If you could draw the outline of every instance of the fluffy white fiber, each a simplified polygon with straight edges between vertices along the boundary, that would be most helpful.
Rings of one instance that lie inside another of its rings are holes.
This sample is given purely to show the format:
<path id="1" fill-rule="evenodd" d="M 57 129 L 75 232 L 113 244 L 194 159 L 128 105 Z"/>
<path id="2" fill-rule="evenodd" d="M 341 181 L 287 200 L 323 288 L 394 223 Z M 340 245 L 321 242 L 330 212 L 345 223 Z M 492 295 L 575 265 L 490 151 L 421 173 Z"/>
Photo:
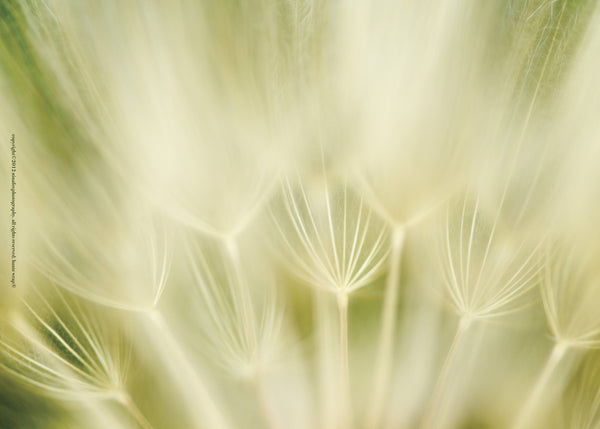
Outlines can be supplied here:
<path id="1" fill-rule="evenodd" d="M 331 429 L 600 428 L 600 145 L 600 10 L 595 0 L 200 0 L 1 0 L 0 5 L 0 126 L 4 249 L 0 264 L 0 428 Z M 13 172 L 16 180 L 16 214 L 10 212 Z M 15 135 L 16 169 L 12 168 L 11 137 Z M 10 258 L 14 237 L 16 262 Z"/>

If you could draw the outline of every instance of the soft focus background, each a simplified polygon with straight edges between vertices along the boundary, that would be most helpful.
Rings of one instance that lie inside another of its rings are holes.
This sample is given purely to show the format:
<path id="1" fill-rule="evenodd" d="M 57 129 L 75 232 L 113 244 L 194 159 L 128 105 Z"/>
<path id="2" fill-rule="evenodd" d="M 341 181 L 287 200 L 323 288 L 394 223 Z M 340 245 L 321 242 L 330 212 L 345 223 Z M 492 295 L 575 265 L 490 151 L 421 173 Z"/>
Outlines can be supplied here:
<path id="1" fill-rule="evenodd" d="M 600 419 L 600 49 L 600 10 L 596 0 L 201 0 L 0 0 L 0 127 L 4 248 L 0 264 L 0 428 L 392 429 L 429 428 L 600 429 Z M 16 288 L 11 288 L 11 134 L 16 143 Z"/>

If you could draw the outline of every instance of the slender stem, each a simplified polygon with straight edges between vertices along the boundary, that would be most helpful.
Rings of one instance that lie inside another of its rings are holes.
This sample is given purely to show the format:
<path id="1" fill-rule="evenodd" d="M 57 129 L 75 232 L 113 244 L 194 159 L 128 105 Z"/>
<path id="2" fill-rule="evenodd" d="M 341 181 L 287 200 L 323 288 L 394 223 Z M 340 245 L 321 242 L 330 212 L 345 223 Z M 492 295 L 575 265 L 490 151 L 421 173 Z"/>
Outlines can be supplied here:
<path id="1" fill-rule="evenodd" d="M 146 429 L 153 429 L 152 425 L 149 422 L 141 411 L 134 402 L 129 394 L 125 391 L 120 391 L 117 396 L 117 401 L 128 411 L 130 415 L 134 418 L 141 428 Z"/>
<path id="2" fill-rule="evenodd" d="M 243 321 L 242 326 L 245 338 L 248 342 L 249 350 L 255 351 L 257 344 L 255 315 L 250 292 L 243 269 L 239 252 L 239 248 L 235 237 L 228 237 L 225 242 L 235 271 L 237 292 L 234 296 L 234 300 L 240 299 L 238 306 Z"/>
<path id="3" fill-rule="evenodd" d="M 525 405 L 522 409 L 512 429 L 522 429 L 530 427 L 531 420 L 534 415 L 545 390 L 558 365 L 562 360 L 568 348 L 566 344 L 556 343 L 542 371 L 539 376 L 535 385 Z"/>
<path id="4" fill-rule="evenodd" d="M 206 426 L 217 429 L 226 429 L 229 427 L 220 411 L 212 399 L 207 389 L 202 380 L 198 375 L 196 370 L 178 341 L 174 336 L 160 313 L 155 310 L 148 313 L 146 313 L 152 323 L 152 333 L 154 338 L 160 339 L 160 344 L 157 346 L 166 353 L 165 358 L 171 371 L 180 385 L 181 389 L 191 389 L 191 395 L 183 393 L 182 397 L 189 399 L 187 406 L 195 419 L 199 422 L 199 426 Z"/>
<path id="5" fill-rule="evenodd" d="M 277 420 L 270 405 L 265 388 L 263 375 L 261 369 L 257 369 L 253 376 L 250 378 L 250 383 L 255 392 L 260 412 L 265 425 L 264 428 L 273 429 L 277 427 Z"/>
<path id="6" fill-rule="evenodd" d="M 239 252 L 239 248 L 235 236 L 226 238 L 225 243 L 227 248 L 234 268 L 236 279 L 237 294 L 235 294 L 234 299 L 241 299 L 239 306 L 243 321 L 242 326 L 250 351 L 255 352 L 258 346 L 256 331 L 255 315 L 250 291 L 245 276 Z M 261 368 L 257 367 L 250 381 L 251 384 L 256 393 L 260 411 L 266 428 L 276 428 L 275 418 L 268 401 L 264 387 L 262 372 Z"/>
<path id="7" fill-rule="evenodd" d="M 79 401 L 75 403 L 78 409 L 81 407 L 85 408 L 87 412 L 86 418 L 91 419 L 96 423 L 95 427 L 110 428 L 121 428 L 123 425 L 123 417 L 122 413 L 115 413 L 111 402 L 102 400 L 85 400 L 83 401 Z M 120 403 L 115 395 L 114 400 Z M 110 405 L 110 409 L 106 408 Z"/>
<path id="8" fill-rule="evenodd" d="M 349 366 L 348 361 L 348 294 L 344 291 L 339 291 L 337 297 L 337 303 L 339 315 L 340 345 L 340 367 L 339 380 L 341 404 L 341 418 L 340 420 L 341 428 L 348 429 L 352 427 L 352 414 L 351 405 L 350 382 Z"/>
<path id="9" fill-rule="evenodd" d="M 385 399 L 389 386 L 389 382 L 392 363 L 394 340 L 394 329 L 396 318 L 402 252 L 405 236 L 405 227 L 395 227 L 392 238 L 392 248 L 389 271 L 387 279 L 383 307 L 377 353 L 375 361 L 372 391 L 368 411 L 366 428 L 375 429 L 380 426 L 381 416 L 385 403 Z"/>
<path id="10" fill-rule="evenodd" d="M 318 352 L 318 372 L 319 400 L 317 404 L 320 416 L 320 422 L 319 427 L 326 429 L 335 429 L 338 424 L 337 410 L 339 408 L 337 399 L 339 386 L 338 379 L 339 378 L 335 371 L 338 363 L 333 358 L 336 354 L 336 349 L 337 345 L 335 341 L 337 327 L 330 307 L 329 294 L 325 297 L 321 292 L 314 290 L 314 297 L 315 314 L 314 323 L 317 329 L 316 344 L 316 348 Z"/>
<path id="11" fill-rule="evenodd" d="M 436 410 L 448 376 L 450 366 L 456 353 L 457 347 L 465 332 L 471 324 L 472 318 L 468 316 L 462 316 L 456 331 L 454 338 L 448 351 L 444 362 L 439 374 L 434 388 L 426 409 L 420 428 L 425 429 L 430 426 Z"/>

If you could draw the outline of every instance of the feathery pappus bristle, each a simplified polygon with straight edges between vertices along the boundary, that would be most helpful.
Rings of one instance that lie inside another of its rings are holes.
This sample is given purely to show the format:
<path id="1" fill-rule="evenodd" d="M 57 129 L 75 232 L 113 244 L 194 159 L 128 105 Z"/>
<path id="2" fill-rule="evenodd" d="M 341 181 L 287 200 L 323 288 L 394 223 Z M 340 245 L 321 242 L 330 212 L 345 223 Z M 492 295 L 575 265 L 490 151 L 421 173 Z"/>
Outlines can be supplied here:
<path id="1" fill-rule="evenodd" d="M 2 150 L 0 198 L 6 245 L 0 267 L 0 428 L 397 429 L 509 428 L 524 429 L 600 428 L 600 382 L 597 350 L 600 343 L 600 169 L 600 6 L 596 0 L 493 0 L 482 2 L 443 0 L 324 1 L 320 0 L 152 0 L 132 2 L 113 0 L 5 0 L 0 3 L 0 123 Z"/>

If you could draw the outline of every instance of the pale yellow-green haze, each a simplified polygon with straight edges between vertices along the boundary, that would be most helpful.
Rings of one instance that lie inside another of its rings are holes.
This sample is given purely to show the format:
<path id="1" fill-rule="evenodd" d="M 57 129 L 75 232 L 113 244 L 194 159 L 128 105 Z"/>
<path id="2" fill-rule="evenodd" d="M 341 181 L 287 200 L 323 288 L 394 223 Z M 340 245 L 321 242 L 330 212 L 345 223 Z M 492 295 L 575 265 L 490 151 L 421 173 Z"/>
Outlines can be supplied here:
<path id="1" fill-rule="evenodd" d="M 0 429 L 600 429 L 600 0 L 0 0 L 0 220 L 3 240 L 0 262 Z"/>

